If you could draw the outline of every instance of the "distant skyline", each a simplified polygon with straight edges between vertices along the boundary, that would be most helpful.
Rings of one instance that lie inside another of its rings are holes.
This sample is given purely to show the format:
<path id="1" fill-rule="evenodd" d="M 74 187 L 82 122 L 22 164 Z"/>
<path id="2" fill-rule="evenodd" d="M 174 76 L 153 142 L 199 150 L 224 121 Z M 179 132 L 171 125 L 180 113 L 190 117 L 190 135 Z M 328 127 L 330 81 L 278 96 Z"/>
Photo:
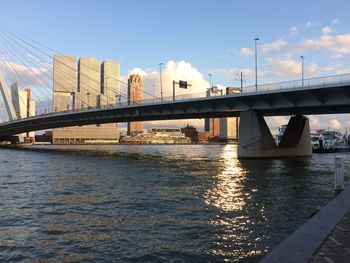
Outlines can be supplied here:
<path id="1" fill-rule="evenodd" d="M 92 57 L 100 60 L 109 59 L 121 61 L 121 75 L 125 81 L 129 73 L 139 72 L 144 76 L 146 90 L 151 91 L 152 84 L 156 86 L 155 93 L 159 94 L 159 63 L 163 62 L 165 96 L 171 96 L 171 79 L 185 78 L 195 84 L 190 92 L 203 92 L 209 85 L 209 73 L 212 73 L 212 83 L 223 87 L 240 85 L 235 76 L 243 71 L 246 85 L 254 85 L 254 38 L 258 37 L 258 82 L 263 83 L 301 78 L 301 56 L 305 57 L 305 78 L 344 73 L 350 73 L 350 18 L 347 13 L 350 8 L 350 1 L 242 1 L 171 1 L 86 1 L 78 0 L 72 1 L 0 0 L 0 26 L 7 26 L 67 55 Z M 333 128 L 350 127 L 348 115 L 323 117 L 313 117 L 310 124 L 315 127 L 328 126 Z M 276 117 L 273 122 L 275 126 L 286 121 L 284 117 Z"/>

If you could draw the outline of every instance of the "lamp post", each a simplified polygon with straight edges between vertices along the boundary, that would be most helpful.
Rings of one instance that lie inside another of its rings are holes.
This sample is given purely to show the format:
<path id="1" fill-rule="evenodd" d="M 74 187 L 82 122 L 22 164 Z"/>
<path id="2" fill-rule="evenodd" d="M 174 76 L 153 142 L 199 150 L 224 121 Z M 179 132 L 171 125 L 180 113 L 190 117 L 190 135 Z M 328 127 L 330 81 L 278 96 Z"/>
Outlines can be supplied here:
<path id="1" fill-rule="evenodd" d="M 153 104 L 154 102 L 155 95 L 154 97 L 154 95 L 155 85 L 153 82 L 152 86 L 153 88 L 152 92 L 153 90 L 152 94 L 153 100 Z"/>
<path id="2" fill-rule="evenodd" d="M 90 108 L 90 94 L 91 93 L 87 92 L 87 106 L 89 110 Z"/>
<path id="3" fill-rule="evenodd" d="M 159 63 L 160 73 L 160 81 L 161 95 L 161 101 L 163 101 L 163 96 L 162 81 L 162 67 L 163 63 Z"/>
<path id="4" fill-rule="evenodd" d="M 107 109 L 108 107 L 108 77 L 110 76 L 106 76 L 106 77 L 104 85 L 104 91 L 103 91 L 107 98 L 106 99 Z"/>
<path id="5" fill-rule="evenodd" d="M 211 73 L 207 74 L 209 75 L 210 85 L 209 89 L 210 88 L 212 87 L 212 74 Z"/>
<path id="6" fill-rule="evenodd" d="M 300 56 L 301 60 L 301 73 L 302 87 L 304 86 L 304 56 Z"/>
<path id="7" fill-rule="evenodd" d="M 256 38 L 254 39 L 255 43 L 255 87 L 257 93 L 257 41 L 261 39 L 258 38 Z"/>

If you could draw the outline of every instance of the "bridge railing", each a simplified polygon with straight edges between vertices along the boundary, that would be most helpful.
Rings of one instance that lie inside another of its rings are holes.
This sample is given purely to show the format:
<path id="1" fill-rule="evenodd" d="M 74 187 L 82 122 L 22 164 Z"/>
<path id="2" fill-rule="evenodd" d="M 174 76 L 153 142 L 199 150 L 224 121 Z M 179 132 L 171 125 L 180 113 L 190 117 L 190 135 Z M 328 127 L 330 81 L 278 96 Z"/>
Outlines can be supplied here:
<path id="1" fill-rule="evenodd" d="M 336 84 L 349 83 L 350 81 L 350 74 L 343 74 L 339 75 L 335 75 L 322 77 L 310 78 L 302 80 L 303 79 L 296 80 L 264 84 L 258 85 L 257 90 L 259 92 L 287 89 L 299 88 L 322 86 L 324 86 L 332 84 Z M 252 86 L 243 87 L 243 93 L 256 93 L 255 86 L 256 85 Z"/>
<path id="2" fill-rule="evenodd" d="M 107 109 L 123 107 L 142 105 L 148 105 L 162 103 L 166 103 L 173 102 L 174 100 L 173 96 L 168 96 L 170 97 L 157 98 L 153 98 L 145 99 L 141 101 L 135 102 L 122 101 L 111 104 L 106 105 L 102 105 L 98 107 L 81 107 L 79 108 L 60 111 L 49 112 L 40 114 L 33 116 L 25 118 L 28 119 L 40 117 L 51 116 L 59 114 L 71 113 L 74 112 L 82 112 L 92 110 Z M 199 92 L 201 93 L 197 93 L 178 95 L 175 97 L 175 101 L 200 99 L 207 97 L 206 92 Z M 221 92 L 216 94 L 212 94 L 211 97 L 214 97 L 221 96 Z M 16 119 L 19 120 L 21 119 Z"/>
<path id="3" fill-rule="evenodd" d="M 258 92 L 270 91 L 277 90 L 287 89 L 302 88 L 313 86 L 323 86 L 333 84 L 350 83 L 350 74 L 343 74 L 339 75 L 335 75 L 322 77 L 310 78 L 302 80 L 296 80 L 264 84 L 258 85 Z M 98 107 L 81 108 L 63 112 L 78 112 L 85 111 L 93 109 L 103 109 L 132 106 L 152 104 L 173 102 L 174 100 L 173 95 L 168 97 L 163 97 L 163 99 L 157 97 L 153 98 L 145 99 L 136 103 L 124 101 Z M 175 96 L 175 101 L 200 99 L 207 97 L 206 92 L 202 92 L 198 93 L 195 93 L 179 95 Z M 255 93 L 255 85 L 253 86 L 249 86 L 243 87 L 242 93 L 247 94 L 251 93 Z M 215 94 L 211 93 L 210 97 L 226 96 L 219 92 Z"/>

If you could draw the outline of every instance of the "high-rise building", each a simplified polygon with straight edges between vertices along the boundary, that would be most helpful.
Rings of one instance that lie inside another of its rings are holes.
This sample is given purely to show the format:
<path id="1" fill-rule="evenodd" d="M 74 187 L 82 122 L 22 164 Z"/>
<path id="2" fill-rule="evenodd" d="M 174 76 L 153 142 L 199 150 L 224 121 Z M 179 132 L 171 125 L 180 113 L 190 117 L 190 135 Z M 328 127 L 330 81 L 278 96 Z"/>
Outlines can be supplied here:
<path id="1" fill-rule="evenodd" d="M 91 58 L 80 58 L 78 64 L 78 72 L 75 58 L 66 56 L 55 56 L 53 73 L 54 75 L 54 109 L 59 110 L 66 110 L 84 108 L 94 108 L 102 105 L 106 105 L 106 99 L 103 94 L 101 96 L 101 67 L 99 61 Z M 53 129 L 53 142 L 60 144 L 104 143 L 115 143 L 119 141 L 119 131 L 116 124 L 103 124 L 99 125 L 88 125 Z M 119 79 L 119 63 L 111 61 L 110 64 L 118 63 L 118 71 L 114 71 L 109 70 L 110 74 L 105 73 L 103 77 L 105 80 L 108 75 L 112 79 Z M 108 94 L 112 97 L 112 91 Z M 117 95 L 114 92 L 114 97 Z"/>
<path id="2" fill-rule="evenodd" d="M 105 60 L 101 65 L 101 106 L 108 105 L 116 105 L 119 101 L 121 99 L 120 94 L 120 65 L 118 62 L 109 60 Z"/>
<path id="3" fill-rule="evenodd" d="M 142 101 L 143 99 L 143 81 L 141 76 L 137 74 L 130 75 L 130 76 L 128 80 L 128 101 L 129 105 L 136 104 Z M 143 122 L 128 122 L 127 134 L 129 135 L 133 135 L 141 133 L 143 133 Z"/>
<path id="4" fill-rule="evenodd" d="M 18 119 L 26 118 L 28 117 L 35 116 L 36 114 L 36 106 L 35 102 L 31 98 L 31 92 L 30 88 L 26 87 L 24 91 L 20 89 L 18 83 L 15 83 L 11 85 L 11 93 L 12 103 L 15 109 L 16 115 Z M 24 139 L 27 141 L 33 142 L 35 138 L 35 133 L 33 130 L 32 132 L 28 132 L 23 134 Z"/>
<path id="5" fill-rule="evenodd" d="M 91 58 L 83 57 L 79 59 L 78 66 L 78 84 L 76 98 L 76 102 L 77 108 L 86 108 L 96 107 L 98 103 L 100 92 L 101 94 L 101 80 L 100 65 L 99 61 Z"/>
<path id="6" fill-rule="evenodd" d="M 220 140 L 226 141 L 229 142 L 237 141 L 239 138 L 239 117 L 227 117 L 223 118 L 220 118 Z M 241 92 L 240 88 L 232 87 L 227 87 L 226 90 L 226 95 L 230 95 L 237 94 Z"/>
<path id="7" fill-rule="evenodd" d="M 205 125 L 204 129 L 208 134 L 211 138 L 218 137 L 219 137 L 220 133 L 220 118 L 205 118 Z M 212 94 L 212 89 L 208 89 L 206 93 L 207 97 L 209 97 L 214 94 Z M 215 94 L 216 96 L 216 93 Z"/>
<path id="8" fill-rule="evenodd" d="M 73 95 L 76 90 L 77 78 L 76 62 L 76 58 L 72 56 L 56 55 L 55 54 L 53 62 L 53 112 L 69 110 L 73 107 L 71 100 Z"/>

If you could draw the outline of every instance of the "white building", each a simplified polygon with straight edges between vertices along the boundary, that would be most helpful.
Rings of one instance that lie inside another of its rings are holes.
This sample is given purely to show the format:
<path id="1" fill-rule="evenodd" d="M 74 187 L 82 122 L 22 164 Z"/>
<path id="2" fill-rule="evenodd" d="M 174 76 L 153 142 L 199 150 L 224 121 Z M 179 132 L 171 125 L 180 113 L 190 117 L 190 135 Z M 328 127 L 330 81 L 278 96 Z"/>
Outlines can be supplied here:
<path id="1" fill-rule="evenodd" d="M 11 85 L 11 97 L 13 105 L 15 109 L 16 115 L 18 119 L 26 118 L 28 117 L 35 116 L 36 112 L 36 106 L 35 102 L 31 98 L 31 92 L 30 88 L 25 88 L 25 90 L 24 91 L 20 89 L 18 83 L 15 83 Z M 24 138 L 25 138 L 30 141 L 34 141 L 35 137 L 35 133 L 34 131 L 22 134 Z"/>

